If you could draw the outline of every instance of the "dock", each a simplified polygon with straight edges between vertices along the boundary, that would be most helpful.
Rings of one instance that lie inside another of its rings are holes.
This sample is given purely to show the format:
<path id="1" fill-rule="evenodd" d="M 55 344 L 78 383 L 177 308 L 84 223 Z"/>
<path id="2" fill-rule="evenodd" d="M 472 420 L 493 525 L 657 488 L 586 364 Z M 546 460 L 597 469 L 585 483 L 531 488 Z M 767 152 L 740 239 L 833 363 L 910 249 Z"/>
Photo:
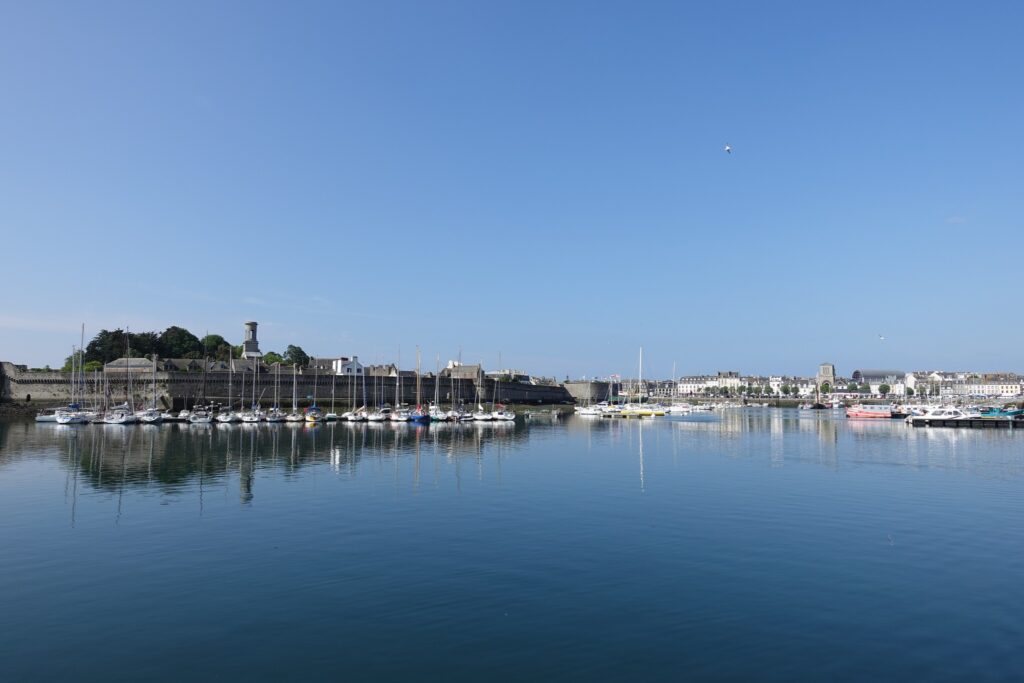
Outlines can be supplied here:
<path id="1" fill-rule="evenodd" d="M 915 417 L 910 419 L 913 427 L 943 427 L 967 429 L 1019 429 L 1024 428 L 1024 420 L 1018 420 L 1006 418 L 982 418 L 950 419 Z"/>

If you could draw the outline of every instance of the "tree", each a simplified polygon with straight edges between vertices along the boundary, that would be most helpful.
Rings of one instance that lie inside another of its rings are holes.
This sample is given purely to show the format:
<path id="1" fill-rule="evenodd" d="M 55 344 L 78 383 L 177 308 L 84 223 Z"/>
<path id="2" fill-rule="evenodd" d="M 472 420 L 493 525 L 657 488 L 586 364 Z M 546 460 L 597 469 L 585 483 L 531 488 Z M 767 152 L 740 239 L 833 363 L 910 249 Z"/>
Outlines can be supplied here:
<path id="1" fill-rule="evenodd" d="M 906 396 L 910 397 L 914 396 L 915 393 L 913 388 L 907 387 L 905 391 L 906 395 Z"/>
<path id="2" fill-rule="evenodd" d="M 130 356 L 135 357 L 149 357 L 154 353 L 159 353 L 159 336 L 154 332 L 143 332 L 138 334 L 132 333 L 129 334 L 129 340 Z"/>
<path id="3" fill-rule="evenodd" d="M 855 393 L 857 390 L 857 384 L 852 381 L 847 384 L 846 389 L 847 393 Z"/>
<path id="4" fill-rule="evenodd" d="M 870 393 L 870 387 L 867 383 L 863 383 L 858 387 L 858 392 L 866 394 Z"/>
<path id="5" fill-rule="evenodd" d="M 87 361 L 83 367 L 83 371 L 87 373 L 102 370 L 104 365 L 98 361 Z"/>
<path id="6" fill-rule="evenodd" d="M 890 385 L 882 383 L 879 387 L 879 393 L 884 397 L 889 393 L 891 389 Z"/>
<path id="7" fill-rule="evenodd" d="M 97 361 L 105 364 L 122 356 L 126 347 L 125 332 L 120 329 L 110 331 L 104 329 L 99 331 L 86 347 L 85 357 L 86 361 Z"/>
<path id="8" fill-rule="evenodd" d="M 213 334 L 207 334 L 200 342 L 203 347 L 204 355 L 208 356 L 216 360 L 226 361 L 232 358 L 232 347 L 221 335 Z"/>
<path id="9" fill-rule="evenodd" d="M 831 387 L 830 383 L 826 381 L 821 384 L 820 389 L 821 394 L 827 394 L 831 393 Z"/>
<path id="10" fill-rule="evenodd" d="M 195 359 L 202 358 L 204 350 L 202 344 L 198 338 L 186 329 L 172 325 L 161 333 L 159 337 L 158 351 L 159 355 L 165 358 L 188 358 Z"/>
<path id="11" fill-rule="evenodd" d="M 302 367 L 308 365 L 310 360 L 309 356 L 305 353 L 301 347 L 294 345 L 288 345 L 284 354 L 284 359 L 286 363 Z"/>
<path id="12" fill-rule="evenodd" d="M 765 385 L 761 387 L 761 394 L 766 396 L 770 396 L 775 393 L 769 385 Z"/>
<path id="13" fill-rule="evenodd" d="M 792 389 L 789 384 L 785 384 L 781 386 L 781 391 L 784 396 L 789 396 L 792 390 Z"/>
<path id="14" fill-rule="evenodd" d="M 284 363 L 284 359 L 279 353 L 272 351 L 265 353 L 263 357 L 263 362 L 268 365 L 272 365 L 276 363 Z"/>

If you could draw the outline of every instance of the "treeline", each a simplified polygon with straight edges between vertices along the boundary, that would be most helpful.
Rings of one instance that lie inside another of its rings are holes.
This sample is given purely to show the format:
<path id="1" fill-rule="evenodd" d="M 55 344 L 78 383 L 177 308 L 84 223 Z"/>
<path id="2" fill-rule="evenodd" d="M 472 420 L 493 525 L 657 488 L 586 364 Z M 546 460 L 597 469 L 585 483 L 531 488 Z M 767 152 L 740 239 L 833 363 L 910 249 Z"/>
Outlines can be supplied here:
<path id="1" fill-rule="evenodd" d="M 123 329 L 101 330 L 86 346 L 83 356 L 85 371 L 103 368 L 105 364 L 123 357 L 140 357 L 151 358 L 154 354 L 161 358 L 209 359 L 226 361 L 232 358 L 240 358 L 243 346 L 232 345 L 220 334 L 208 334 L 201 339 L 183 327 L 172 326 L 161 332 L 127 332 Z M 278 363 L 302 366 L 308 365 L 311 359 L 299 346 L 289 345 L 283 355 L 272 351 L 265 354 L 263 360 L 269 364 Z M 65 359 L 64 370 L 69 371 L 72 366 L 72 355 Z"/>

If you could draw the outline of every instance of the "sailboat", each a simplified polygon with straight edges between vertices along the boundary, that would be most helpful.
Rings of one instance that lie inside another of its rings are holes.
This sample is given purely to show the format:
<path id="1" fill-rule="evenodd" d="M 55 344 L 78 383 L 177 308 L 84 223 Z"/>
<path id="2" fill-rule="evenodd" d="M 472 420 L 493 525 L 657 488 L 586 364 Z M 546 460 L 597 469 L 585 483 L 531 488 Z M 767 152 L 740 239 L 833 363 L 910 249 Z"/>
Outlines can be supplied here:
<path id="1" fill-rule="evenodd" d="M 130 341 L 130 335 L 126 327 L 125 335 L 126 339 L 125 356 L 125 372 L 127 376 L 126 399 L 123 404 L 114 406 L 105 411 L 102 420 L 105 424 L 125 425 L 139 422 L 131 405 L 131 384 L 132 374 L 128 365 L 130 349 L 129 345 Z"/>
<path id="2" fill-rule="evenodd" d="M 216 418 L 217 422 L 222 423 L 230 423 L 239 421 L 240 417 L 237 413 L 233 411 L 232 404 L 233 382 L 233 375 L 234 359 L 229 357 L 229 380 L 227 410 L 218 411 Z M 243 388 L 244 386 L 244 378 L 243 380 Z"/>
<path id="3" fill-rule="evenodd" d="M 264 417 L 263 411 L 260 409 L 256 394 L 257 377 L 258 369 L 258 360 L 253 358 L 252 402 L 250 410 L 243 413 L 241 417 L 243 423 L 259 423 Z"/>
<path id="4" fill-rule="evenodd" d="M 156 360 L 157 356 L 153 353 L 152 388 L 151 404 L 150 408 L 137 412 L 136 416 L 141 423 L 146 424 L 158 424 L 162 422 L 163 418 L 162 413 L 156 408 L 156 370 L 157 364 Z"/>
<path id="5" fill-rule="evenodd" d="M 339 418 L 335 410 L 335 402 L 336 384 L 337 370 L 333 370 L 332 375 L 331 400 L 331 410 L 323 417 L 327 421 L 335 421 Z"/>
<path id="6" fill-rule="evenodd" d="M 297 403 L 297 379 L 296 368 L 293 364 L 293 386 L 292 409 L 290 413 L 285 418 L 287 422 L 301 422 L 305 419 L 302 414 L 298 412 Z"/>
<path id="7" fill-rule="evenodd" d="M 480 386 L 485 384 L 485 379 L 483 373 L 483 367 L 481 362 L 479 378 L 479 382 L 477 385 L 477 398 L 478 404 L 477 409 L 473 414 L 473 419 L 476 421 L 492 421 L 494 418 L 492 412 L 485 409 L 485 408 L 481 401 L 480 390 Z"/>
<path id="8" fill-rule="evenodd" d="M 306 408 L 304 418 L 307 423 L 314 424 L 322 422 L 324 416 L 323 412 L 316 404 L 317 388 L 318 372 L 314 363 L 314 383 L 313 402 L 310 406 Z"/>
<path id="9" fill-rule="evenodd" d="M 409 421 L 419 423 L 429 423 L 431 419 L 430 413 L 424 409 L 421 403 L 421 388 L 420 365 L 420 354 L 419 347 L 417 347 L 416 382 L 416 408 L 409 412 Z"/>
<path id="10" fill-rule="evenodd" d="M 439 370 L 439 353 L 435 359 L 434 388 L 434 398 L 429 408 L 431 422 L 447 422 L 453 420 L 453 415 L 449 412 L 444 411 L 440 405 L 439 396 L 440 387 Z"/>
<path id="11" fill-rule="evenodd" d="M 507 409 L 504 405 L 499 402 L 501 376 L 499 374 L 495 380 L 493 402 L 492 419 L 499 421 L 515 421 L 515 416 L 514 411 Z M 502 372 L 501 367 L 500 352 L 499 354 L 499 368 L 498 373 Z"/>
<path id="12" fill-rule="evenodd" d="M 63 425 L 82 424 L 88 424 L 91 418 L 82 408 L 79 401 L 84 401 L 84 377 L 80 388 L 78 382 L 77 373 L 81 371 L 83 362 L 82 349 L 80 345 L 77 350 L 73 348 L 72 361 L 71 400 L 67 408 L 55 410 L 51 420 Z M 41 419 L 38 415 L 35 421 L 51 421 Z M 82 342 L 84 344 L 84 325 L 83 323 Z"/>
<path id="13" fill-rule="evenodd" d="M 287 416 L 280 410 L 279 403 L 280 371 L 280 362 L 276 362 L 275 367 L 274 396 L 274 401 L 273 405 L 266 415 L 266 422 L 284 422 Z"/>

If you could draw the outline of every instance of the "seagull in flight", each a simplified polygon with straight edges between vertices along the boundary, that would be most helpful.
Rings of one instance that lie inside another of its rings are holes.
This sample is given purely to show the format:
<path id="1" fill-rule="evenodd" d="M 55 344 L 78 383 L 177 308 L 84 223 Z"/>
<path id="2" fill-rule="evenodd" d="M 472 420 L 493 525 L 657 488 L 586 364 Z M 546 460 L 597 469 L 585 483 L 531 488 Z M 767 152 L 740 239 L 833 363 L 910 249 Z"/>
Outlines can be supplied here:
<path id="1" fill-rule="evenodd" d="M 732 145 L 726 144 L 724 148 L 724 150 L 726 153 L 731 154 L 732 149 L 731 146 Z"/>
<path id="2" fill-rule="evenodd" d="M 886 337 L 881 334 L 879 334 L 878 337 L 880 341 L 885 341 Z"/>

